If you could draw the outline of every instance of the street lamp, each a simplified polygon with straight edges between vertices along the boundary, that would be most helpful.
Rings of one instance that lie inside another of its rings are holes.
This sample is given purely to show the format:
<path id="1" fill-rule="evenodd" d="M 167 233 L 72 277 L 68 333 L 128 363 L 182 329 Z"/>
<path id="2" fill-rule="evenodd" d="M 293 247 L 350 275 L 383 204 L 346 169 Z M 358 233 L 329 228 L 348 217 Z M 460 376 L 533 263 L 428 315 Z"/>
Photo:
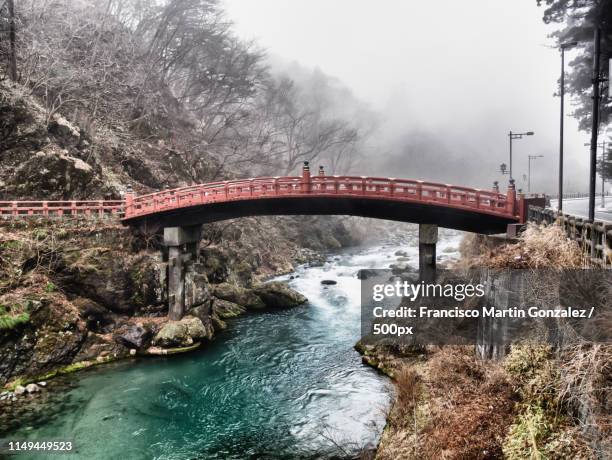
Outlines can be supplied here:
<path id="1" fill-rule="evenodd" d="M 534 160 L 538 158 L 543 158 L 543 155 L 529 155 L 528 158 L 528 193 L 530 193 L 530 184 L 531 166 L 531 160 Z"/>
<path id="2" fill-rule="evenodd" d="M 567 42 L 560 45 L 561 57 L 561 66 L 560 89 L 560 134 L 559 157 L 559 166 L 558 207 L 558 211 L 562 211 L 563 185 L 563 159 L 564 137 L 564 112 L 565 72 L 564 73 L 565 50 L 577 46 L 578 42 L 574 41 L 572 42 Z"/>
<path id="3" fill-rule="evenodd" d="M 530 131 L 522 133 L 513 133 L 511 130 L 508 135 L 509 139 L 509 177 L 511 181 L 513 179 L 512 170 L 512 140 L 517 139 L 522 139 L 524 135 L 525 136 L 530 136 L 534 135 L 534 132 Z"/>

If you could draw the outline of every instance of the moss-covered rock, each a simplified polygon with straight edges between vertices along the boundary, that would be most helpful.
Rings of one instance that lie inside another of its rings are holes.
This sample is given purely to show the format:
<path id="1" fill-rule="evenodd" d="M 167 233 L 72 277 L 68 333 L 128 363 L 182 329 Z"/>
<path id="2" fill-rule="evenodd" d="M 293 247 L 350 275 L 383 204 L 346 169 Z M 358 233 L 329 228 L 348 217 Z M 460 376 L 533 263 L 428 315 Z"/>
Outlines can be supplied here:
<path id="1" fill-rule="evenodd" d="M 160 289 L 157 259 L 148 254 L 143 254 L 135 257 L 131 257 L 123 251 L 105 247 L 95 247 L 66 253 L 63 263 L 63 267 L 56 276 L 58 283 L 69 292 L 93 300 L 107 309 L 118 314 L 132 314 L 142 307 L 159 302 L 159 295 Z"/>
<path id="2" fill-rule="evenodd" d="M 192 316 L 187 316 L 178 321 L 170 321 L 163 326 L 153 339 L 153 345 L 160 346 L 166 348 L 190 346 L 201 339 L 212 339 L 212 328 L 207 330 L 200 319 Z"/>
<path id="3" fill-rule="evenodd" d="M 273 308 L 288 308 L 297 306 L 307 302 L 307 298 L 298 292 L 292 289 L 285 282 L 274 281 L 276 282 L 269 282 L 258 286 L 253 290 L 266 306 L 266 307 Z"/>
<path id="4" fill-rule="evenodd" d="M 212 305 L 213 313 L 214 314 L 223 319 L 231 318 L 239 316 L 246 312 L 246 308 L 245 308 L 240 305 L 226 300 L 215 298 Z"/>
<path id="5" fill-rule="evenodd" d="M 253 290 L 242 287 L 229 283 L 222 283 L 214 286 L 213 293 L 215 297 L 240 305 L 248 309 L 262 309 L 266 307 L 265 303 L 262 300 Z"/>

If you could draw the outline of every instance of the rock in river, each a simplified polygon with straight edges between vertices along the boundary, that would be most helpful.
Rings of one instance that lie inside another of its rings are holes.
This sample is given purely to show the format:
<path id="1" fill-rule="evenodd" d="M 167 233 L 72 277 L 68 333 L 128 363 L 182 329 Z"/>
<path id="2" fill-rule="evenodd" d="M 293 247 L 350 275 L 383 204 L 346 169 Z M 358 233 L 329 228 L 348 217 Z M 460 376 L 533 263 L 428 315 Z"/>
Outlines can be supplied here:
<path id="1" fill-rule="evenodd" d="M 323 285 L 336 285 L 337 283 L 337 281 L 333 280 L 322 280 L 321 283 Z"/>
<path id="2" fill-rule="evenodd" d="M 25 388 L 28 394 L 29 393 L 34 393 L 40 391 L 40 390 L 39 386 L 33 383 L 29 383 Z"/>
<path id="3" fill-rule="evenodd" d="M 147 346 L 152 334 L 151 330 L 145 327 L 137 325 L 130 325 L 126 328 L 123 328 L 114 334 L 114 340 L 128 348 L 140 349 Z"/>
<path id="4" fill-rule="evenodd" d="M 360 269 L 357 274 L 357 278 L 361 280 L 364 280 L 372 277 L 377 275 L 377 271 L 374 269 Z"/>
<path id="5" fill-rule="evenodd" d="M 215 297 L 243 306 L 248 309 L 260 309 L 265 308 L 265 304 L 259 296 L 252 290 L 228 283 L 222 283 L 214 286 L 213 293 Z"/>
<path id="6" fill-rule="evenodd" d="M 167 348 L 174 347 L 182 347 L 191 345 L 195 342 L 207 338 L 212 338 L 212 331 L 207 331 L 200 319 L 191 316 L 187 316 L 179 321 L 170 321 L 165 324 L 153 339 L 153 344 L 159 346 Z"/>
<path id="7" fill-rule="evenodd" d="M 27 388 L 21 385 L 17 385 L 14 390 L 14 394 L 17 395 L 21 395 L 25 393 Z"/>
<path id="8" fill-rule="evenodd" d="M 277 281 L 273 281 L 257 286 L 254 290 L 266 307 L 273 308 L 285 308 L 292 307 L 303 304 L 307 301 L 307 298 L 298 292 L 288 287 L 286 283 Z"/>

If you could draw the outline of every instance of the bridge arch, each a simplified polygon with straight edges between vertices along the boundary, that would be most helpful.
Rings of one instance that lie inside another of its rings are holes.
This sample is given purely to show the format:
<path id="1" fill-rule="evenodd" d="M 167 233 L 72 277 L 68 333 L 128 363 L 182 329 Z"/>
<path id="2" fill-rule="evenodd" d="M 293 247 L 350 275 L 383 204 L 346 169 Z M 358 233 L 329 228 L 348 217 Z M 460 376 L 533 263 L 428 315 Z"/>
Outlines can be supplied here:
<path id="1" fill-rule="evenodd" d="M 322 174 L 312 177 L 306 164 L 302 176 L 253 178 L 219 182 L 179 188 L 136 197 L 131 194 L 126 195 L 124 223 L 131 225 L 145 224 L 162 227 L 196 225 L 240 217 L 268 215 L 349 215 L 423 224 L 434 224 L 442 227 L 486 234 L 506 232 L 507 225 L 521 221 L 521 198 L 517 199 L 513 183 L 505 195 L 496 190 L 484 190 L 416 180 L 357 176 L 326 176 Z"/>

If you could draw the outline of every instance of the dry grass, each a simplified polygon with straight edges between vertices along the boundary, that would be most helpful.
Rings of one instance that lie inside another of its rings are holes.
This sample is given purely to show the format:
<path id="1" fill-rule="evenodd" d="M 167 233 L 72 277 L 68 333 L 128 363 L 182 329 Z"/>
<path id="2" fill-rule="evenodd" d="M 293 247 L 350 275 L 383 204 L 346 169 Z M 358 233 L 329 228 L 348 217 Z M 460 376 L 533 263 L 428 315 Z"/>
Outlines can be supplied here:
<path id="1" fill-rule="evenodd" d="M 469 267 L 511 268 L 519 269 L 528 268 L 584 268 L 586 261 L 578 244 L 567 238 L 561 227 L 555 225 L 545 226 L 538 226 L 534 224 L 529 224 L 526 230 L 521 235 L 517 243 L 508 243 L 500 245 L 493 244 L 485 237 L 476 237 L 469 235 L 462 243 L 463 264 Z"/>
<path id="2" fill-rule="evenodd" d="M 468 459 L 501 458 L 518 459 L 537 458 L 566 459 L 611 458 L 610 439 L 611 418 L 612 348 L 608 345 L 583 345 L 557 352 L 551 346 L 526 343 L 514 346 L 511 354 L 501 363 L 476 360 L 472 347 L 446 347 L 428 349 L 426 362 L 414 361 L 396 370 L 397 400 L 390 414 L 376 458 L 380 460 L 411 459 Z M 541 227 L 531 225 L 517 242 L 478 236 L 467 236 L 462 243 L 463 266 L 476 266 L 496 268 L 584 268 L 585 262 L 578 244 L 567 239 L 559 226 Z M 383 359 L 384 363 L 401 361 L 401 355 Z"/>
<path id="3" fill-rule="evenodd" d="M 565 351 L 560 357 L 562 373 L 560 378 L 559 397 L 560 402 L 565 405 L 568 412 L 573 418 L 594 451 L 599 453 L 603 457 L 612 455 L 612 344 L 589 344 L 587 345 L 577 345 Z"/>
<path id="4" fill-rule="evenodd" d="M 390 422 L 377 456 L 378 460 L 405 459 L 472 459 L 501 457 L 501 447 L 505 433 L 512 420 L 512 390 L 499 365 L 492 362 L 485 362 L 475 359 L 472 347 L 447 346 L 436 350 L 426 364 L 402 369 L 397 376 L 397 401 L 390 416 Z"/>

